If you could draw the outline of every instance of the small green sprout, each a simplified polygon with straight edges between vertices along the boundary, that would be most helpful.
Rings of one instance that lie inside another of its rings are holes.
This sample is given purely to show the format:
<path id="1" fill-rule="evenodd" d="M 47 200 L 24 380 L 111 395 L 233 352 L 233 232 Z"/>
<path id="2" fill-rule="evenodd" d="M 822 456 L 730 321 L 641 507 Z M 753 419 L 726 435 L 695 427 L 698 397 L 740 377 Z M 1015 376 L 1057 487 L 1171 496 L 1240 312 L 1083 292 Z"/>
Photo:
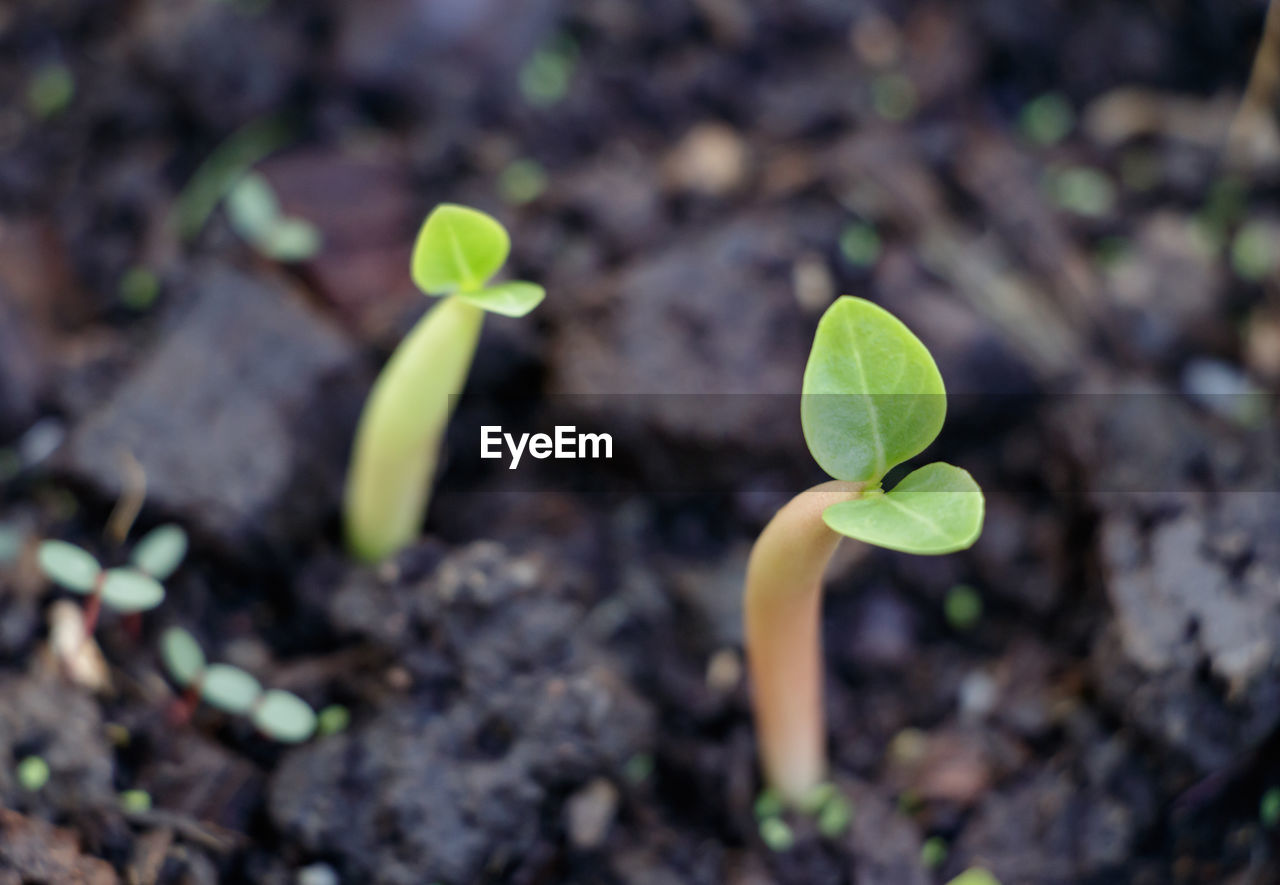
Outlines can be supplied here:
<path id="1" fill-rule="evenodd" d="M 1268 829 L 1275 829 L 1280 823 L 1280 787 L 1273 787 L 1266 790 L 1261 799 L 1259 809 L 1260 820 L 1263 826 Z"/>
<path id="2" fill-rule="evenodd" d="M 877 75 L 871 82 L 872 104 L 877 114 L 884 119 L 894 122 L 902 122 L 913 116 L 917 108 L 918 94 L 913 81 L 904 74 L 895 72 Z"/>
<path id="3" fill-rule="evenodd" d="M 125 272 L 118 283 L 118 297 L 122 305 L 130 310 L 138 312 L 147 310 L 154 305 L 160 293 L 160 283 L 155 273 L 146 267 L 135 266 Z"/>
<path id="4" fill-rule="evenodd" d="M 839 838 L 847 832 L 852 823 L 853 817 L 853 808 L 850 802 L 842 796 L 836 794 L 820 807 L 816 816 L 818 830 L 825 837 L 831 839 Z"/>
<path id="5" fill-rule="evenodd" d="M 121 792 L 118 798 L 121 809 L 128 814 L 144 814 L 152 810 L 152 799 L 148 791 L 137 789 L 130 789 Z"/>
<path id="6" fill-rule="evenodd" d="M 50 540 L 42 542 L 37 550 L 37 562 L 45 576 L 65 589 L 89 597 L 85 618 L 85 634 L 91 634 L 96 626 L 99 608 L 103 606 L 122 614 L 134 614 L 155 608 L 164 600 L 165 592 L 161 582 L 168 579 L 181 563 L 187 549 L 186 533 L 177 525 L 164 525 L 154 530 L 142 539 L 134 550 L 129 567 L 104 569 L 94 556 L 82 548 L 64 541 Z"/>
<path id="7" fill-rule="evenodd" d="M 426 313 L 397 348 L 371 390 L 358 426 L 347 480 L 344 513 L 348 549 L 366 562 L 384 559 L 413 542 L 420 530 L 438 460 L 440 444 L 455 401 L 465 385 L 486 312 L 520 318 L 535 308 L 546 296 L 542 287 L 522 280 L 490 284 L 490 279 L 506 261 L 510 248 L 509 235 L 497 220 L 484 213 L 459 205 L 441 204 L 428 216 L 417 238 L 412 258 L 412 274 L 415 284 L 428 295 L 443 297 L 440 303 Z"/>
<path id="8" fill-rule="evenodd" d="M 133 568 L 121 568 L 103 569 L 96 558 L 81 548 L 66 542 L 53 540 L 42 542 L 37 551 L 37 561 L 42 571 L 50 580 L 75 593 L 89 597 L 85 622 L 86 634 L 91 633 L 96 622 L 98 608 L 101 604 L 124 615 L 153 609 L 162 602 L 165 594 L 162 585 L 153 577 Z"/>
<path id="9" fill-rule="evenodd" d="M 265 257 L 282 262 L 299 262 L 315 257 L 321 246 L 321 234 L 310 222 L 283 214 L 274 191 L 265 177 L 259 173 L 251 172 L 245 174 L 227 195 L 226 208 L 232 226 L 239 236 Z"/>
<path id="10" fill-rule="evenodd" d="M 857 267 L 869 267 L 875 264 L 880 255 L 882 246 L 880 237 L 875 228 L 869 224 L 858 222 L 849 225 L 841 234 L 839 244 L 841 252 L 846 261 Z"/>
<path id="11" fill-rule="evenodd" d="M 19 763 L 16 769 L 16 775 L 19 785 L 28 792 L 37 792 L 45 786 L 50 778 L 51 772 L 48 763 L 41 757 L 32 755 L 23 758 Z"/>
<path id="12" fill-rule="evenodd" d="M 948 624 L 957 631 L 968 631 L 977 625 L 981 618 L 983 610 L 982 598 L 974 588 L 968 585 L 961 584 L 955 586 L 948 592 L 944 601 L 944 610 Z"/>
<path id="13" fill-rule="evenodd" d="M 970 868 L 950 881 L 947 885 L 1001 885 L 1000 881 L 987 870 L 980 868 Z"/>
<path id="14" fill-rule="evenodd" d="M 1280 225 L 1270 221 L 1252 220 L 1242 225 L 1233 238 L 1231 246 L 1231 261 L 1233 269 L 1239 277 L 1250 282 L 1260 282 L 1274 275 L 1280 266 L 1280 258 L 1277 254 L 1277 246 L 1280 242 Z"/>
<path id="15" fill-rule="evenodd" d="M 789 850 L 794 846 L 795 840 L 794 834 L 790 826 L 779 817 L 770 817 L 761 821 L 759 825 L 759 833 L 764 844 L 772 851 L 781 853 Z"/>
<path id="16" fill-rule="evenodd" d="M 945 840 L 937 836 L 927 838 L 922 845 L 920 855 L 920 863 L 924 868 L 932 870 L 940 868 L 948 857 L 949 849 Z"/>
<path id="17" fill-rule="evenodd" d="M 189 544 L 186 532 L 179 526 L 172 524 L 166 524 L 158 527 L 143 537 L 134 548 L 130 558 L 131 563 L 135 568 L 159 581 L 165 581 L 175 572 L 185 558 Z"/>
<path id="18" fill-rule="evenodd" d="M 345 706 L 338 704 L 331 704 L 320 711 L 317 717 L 317 733 L 323 736 L 329 736 L 343 732 L 348 728 L 351 720 L 350 712 Z"/>
<path id="19" fill-rule="evenodd" d="M 972 546 L 982 530 L 984 503 L 980 489 L 966 471 L 939 461 L 914 470 L 886 492 L 880 485 L 889 470 L 921 453 L 940 433 L 946 413 L 945 386 L 934 362 L 924 345 L 897 318 L 868 301 L 844 295 L 829 308 L 820 321 L 803 379 L 801 422 L 810 453 L 833 479 L 797 496 L 777 513 L 758 538 L 748 561 L 745 592 L 746 647 L 752 680 L 752 697 L 765 781 L 789 803 L 798 806 L 826 777 L 825 731 L 821 697 L 820 602 L 823 573 L 842 536 L 892 550 L 923 555 L 949 554 Z"/>
<path id="20" fill-rule="evenodd" d="M 1048 147 L 1059 143 L 1069 134 L 1075 123 L 1075 114 L 1068 100 L 1061 93 L 1051 92 L 1042 95 L 1025 105 L 1021 112 L 1019 121 L 1021 130 L 1025 137 L 1037 144 Z"/>
<path id="21" fill-rule="evenodd" d="M 162 634 L 160 644 L 161 657 L 170 675 L 179 686 L 210 705 L 224 712 L 248 718 L 263 735 L 282 743 L 300 743 L 310 738 L 317 731 L 318 717 L 307 703 L 292 693 L 276 689 L 264 690 L 256 678 L 241 669 L 222 663 L 209 664 L 199 644 L 189 632 L 177 627 L 171 627 Z"/>
<path id="22" fill-rule="evenodd" d="M 291 135 L 291 128 L 280 118 L 272 116 L 255 120 L 236 132 L 211 153 L 195 172 L 175 202 L 170 223 L 183 240 L 192 240 L 199 234 L 216 208 L 251 168 L 286 143 Z"/>
<path id="23" fill-rule="evenodd" d="M 548 180 L 546 172 L 540 163 L 531 159 L 525 158 L 513 161 L 502 172 L 498 181 L 498 189 L 504 201 L 513 205 L 522 205 L 537 199 L 546 189 Z"/>
<path id="24" fill-rule="evenodd" d="M 1049 193 L 1059 207 L 1081 216 L 1092 218 L 1103 218 L 1113 211 L 1116 201 L 1116 189 L 1110 178 L 1100 170 L 1085 166 L 1073 166 L 1051 170 L 1046 181 Z"/>
<path id="25" fill-rule="evenodd" d="M 526 101 L 535 107 L 548 107 L 561 101 L 567 93 L 576 63 L 578 52 L 576 44 L 567 37 L 561 37 L 534 52 L 519 71 L 519 88 Z"/>
<path id="26" fill-rule="evenodd" d="M 647 781 L 654 771 L 654 760 L 651 754 L 645 753 L 637 753 L 630 757 L 624 765 L 623 773 L 628 782 L 638 785 Z"/>
<path id="27" fill-rule="evenodd" d="M 28 83 L 26 97 L 28 109 L 38 118 L 48 119 L 57 115 L 66 109 L 74 97 L 75 83 L 72 73 L 65 65 L 58 63 L 48 63 L 41 66 L 33 75 Z"/>

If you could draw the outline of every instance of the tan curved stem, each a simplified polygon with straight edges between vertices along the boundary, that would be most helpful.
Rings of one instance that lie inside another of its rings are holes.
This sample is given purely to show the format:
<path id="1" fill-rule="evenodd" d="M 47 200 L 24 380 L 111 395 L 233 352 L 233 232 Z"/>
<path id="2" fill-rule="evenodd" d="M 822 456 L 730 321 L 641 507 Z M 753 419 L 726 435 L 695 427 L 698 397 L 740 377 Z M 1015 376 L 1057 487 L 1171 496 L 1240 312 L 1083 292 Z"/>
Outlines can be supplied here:
<path id="1" fill-rule="evenodd" d="M 756 541 L 748 561 L 744 606 L 747 654 L 752 687 L 752 700 L 763 771 L 767 783 L 793 804 L 824 780 L 826 774 L 825 723 L 822 700 L 822 648 L 820 626 L 820 608 L 823 574 L 842 537 L 824 524 L 821 513 L 831 505 L 859 497 L 864 484 L 830 480 L 796 496 L 773 517 Z"/>

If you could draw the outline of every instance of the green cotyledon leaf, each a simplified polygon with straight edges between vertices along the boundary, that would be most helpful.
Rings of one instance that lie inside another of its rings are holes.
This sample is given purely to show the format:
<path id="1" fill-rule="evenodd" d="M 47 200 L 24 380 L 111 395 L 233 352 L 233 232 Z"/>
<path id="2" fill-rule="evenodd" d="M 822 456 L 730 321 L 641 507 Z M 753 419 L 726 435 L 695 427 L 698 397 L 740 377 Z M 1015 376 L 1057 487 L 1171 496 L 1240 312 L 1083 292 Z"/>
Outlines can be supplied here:
<path id="1" fill-rule="evenodd" d="M 454 296 L 483 309 L 488 312 L 510 317 L 520 317 L 526 315 L 540 304 L 545 297 L 545 291 L 542 286 L 524 281 L 511 281 L 483 288 L 475 292 L 459 292 Z"/>
<path id="2" fill-rule="evenodd" d="M 497 220 L 483 212 L 456 204 L 441 204 L 433 210 L 424 223 L 415 242 L 411 263 L 412 278 L 420 289 L 431 295 L 443 295 L 461 291 L 479 290 L 505 262 L 510 250 L 509 234 Z"/>
<path id="3" fill-rule="evenodd" d="M 824 522 L 833 530 L 843 535 L 888 549 L 915 554 L 932 555 L 955 552 L 970 547 L 981 533 L 984 514 L 984 499 L 980 488 L 967 472 L 950 464 L 935 462 L 910 473 L 889 492 L 873 491 L 857 499 L 832 505 L 823 512 Z"/>
<path id="4" fill-rule="evenodd" d="M 833 478 L 876 485 L 891 468 L 922 452 L 939 434 L 946 414 L 945 388 L 936 364 L 922 342 L 899 320 L 883 308 L 863 299 L 844 295 L 830 306 L 820 321 L 804 374 L 801 416 L 805 439 L 815 460 Z"/>

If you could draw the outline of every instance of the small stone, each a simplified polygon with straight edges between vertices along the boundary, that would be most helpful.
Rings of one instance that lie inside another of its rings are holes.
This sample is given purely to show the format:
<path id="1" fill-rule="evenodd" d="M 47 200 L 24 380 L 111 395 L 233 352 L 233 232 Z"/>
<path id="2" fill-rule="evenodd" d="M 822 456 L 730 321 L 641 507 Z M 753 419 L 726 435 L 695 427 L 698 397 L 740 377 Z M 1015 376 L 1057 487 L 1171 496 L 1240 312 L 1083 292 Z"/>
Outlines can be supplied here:
<path id="1" fill-rule="evenodd" d="M 748 169 L 748 156 L 745 142 L 735 130 L 722 123 L 711 122 L 699 124 L 689 131 L 667 157 L 664 167 L 665 178 L 669 186 L 675 190 L 699 193 L 710 196 L 724 196 L 736 190 L 743 184 Z"/>
<path id="2" fill-rule="evenodd" d="M 353 432 L 360 390 L 354 382 L 360 363 L 354 347 L 291 291 L 276 283 L 215 265 L 198 271 L 190 306 L 162 336 L 157 347 L 112 394 L 75 427 L 61 457 L 66 468 L 110 499 L 120 496 L 125 480 L 118 462 L 122 450 L 136 458 L 146 473 L 148 502 L 229 549 L 245 552 L 254 546 L 271 546 L 307 535 L 338 508 L 346 444 Z"/>
<path id="3" fill-rule="evenodd" d="M 603 778 L 596 778 L 570 797 L 566 806 L 567 827 L 571 843 L 581 850 L 592 850 L 603 844 L 616 813 L 619 797 L 618 789 L 609 781 Z"/>
<path id="4" fill-rule="evenodd" d="M 323 863 L 316 863 L 303 868 L 298 871 L 296 881 L 297 885 L 340 885 L 340 880 L 338 875 L 332 867 Z"/>
<path id="5" fill-rule="evenodd" d="M 736 650 L 726 648 L 718 651 L 713 655 L 708 663 L 706 674 L 706 681 L 708 688 L 717 693 L 724 694 L 734 690 L 741 682 L 743 670 L 741 657 Z"/>

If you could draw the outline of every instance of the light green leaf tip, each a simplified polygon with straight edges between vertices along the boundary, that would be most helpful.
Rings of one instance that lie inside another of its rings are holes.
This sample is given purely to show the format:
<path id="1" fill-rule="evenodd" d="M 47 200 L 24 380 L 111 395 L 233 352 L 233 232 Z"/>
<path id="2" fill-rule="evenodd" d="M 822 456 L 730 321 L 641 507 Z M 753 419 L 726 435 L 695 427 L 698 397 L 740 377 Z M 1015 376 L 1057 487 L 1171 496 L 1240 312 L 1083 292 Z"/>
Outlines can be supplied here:
<path id="1" fill-rule="evenodd" d="M 41 543 L 37 552 L 37 560 L 42 572 L 51 580 L 69 590 L 84 594 L 92 593 L 102 572 L 101 566 L 91 554 L 79 547 L 64 541 L 49 540 Z"/>
<path id="2" fill-rule="evenodd" d="M 1002 885 L 996 877 L 986 870 L 981 868 L 970 868 L 949 882 L 948 885 Z"/>
<path id="3" fill-rule="evenodd" d="M 167 524 L 157 527 L 142 538 L 134 548 L 131 557 L 132 564 L 141 571 L 161 581 L 167 580 L 183 561 L 188 549 L 188 538 L 186 533 L 179 525 Z"/>
<path id="4" fill-rule="evenodd" d="M 175 682 L 185 688 L 197 680 L 205 669 L 206 661 L 204 653 L 196 639 L 187 630 L 172 626 L 161 635 L 160 651 L 163 662 Z"/>
<path id="5" fill-rule="evenodd" d="M 984 511 L 984 498 L 978 485 L 966 471 L 943 462 L 935 462 L 912 472 L 889 492 L 874 491 L 860 498 L 835 504 L 824 511 L 823 519 L 831 529 L 843 535 L 892 550 L 923 555 L 945 554 L 969 548 L 981 533 Z"/>
<path id="6" fill-rule="evenodd" d="M 863 299 L 843 295 L 829 307 L 820 320 L 804 375 L 801 417 L 806 442 L 817 463 L 833 478 L 876 485 L 891 468 L 922 452 L 939 434 L 946 414 L 945 388 L 935 363 L 922 342 L 891 313 Z"/>
<path id="7" fill-rule="evenodd" d="M 238 668 L 224 664 L 212 664 L 205 669 L 201 685 L 201 697 L 210 705 L 229 713 L 240 715 L 248 714 L 257 702 L 262 693 L 260 684 L 252 675 Z"/>
<path id="8" fill-rule="evenodd" d="M 250 242 L 255 242 L 268 236 L 280 218 L 280 207 L 274 191 L 264 176 L 256 172 L 248 172 L 236 183 L 227 196 L 226 203 L 227 214 L 232 226 L 239 235 Z"/>
<path id="9" fill-rule="evenodd" d="M 456 292 L 474 292 L 481 289 L 506 260 L 510 249 L 510 240 L 506 230 L 496 219 L 481 211 L 454 204 L 441 204 L 429 215 L 419 233 L 414 248 L 411 267 L 413 280 L 420 289 L 431 295 L 444 295 Z"/>
<path id="10" fill-rule="evenodd" d="M 102 603 L 115 611 L 127 614 L 148 610 L 156 607 L 163 601 L 165 593 L 161 584 L 149 575 L 131 568 L 117 568 L 106 571 L 102 586 Z"/>
<path id="11" fill-rule="evenodd" d="M 523 317 L 539 305 L 545 297 L 544 287 L 533 283 L 521 281 L 512 281 L 484 288 L 474 293 L 459 292 L 455 296 L 489 312 L 511 317 Z"/>
<path id="12" fill-rule="evenodd" d="M 272 689 L 263 694 L 254 711 L 253 718 L 254 725 L 267 736 L 282 743 L 297 743 L 307 740 L 315 732 L 317 720 L 314 710 L 303 700 L 290 692 Z"/>

